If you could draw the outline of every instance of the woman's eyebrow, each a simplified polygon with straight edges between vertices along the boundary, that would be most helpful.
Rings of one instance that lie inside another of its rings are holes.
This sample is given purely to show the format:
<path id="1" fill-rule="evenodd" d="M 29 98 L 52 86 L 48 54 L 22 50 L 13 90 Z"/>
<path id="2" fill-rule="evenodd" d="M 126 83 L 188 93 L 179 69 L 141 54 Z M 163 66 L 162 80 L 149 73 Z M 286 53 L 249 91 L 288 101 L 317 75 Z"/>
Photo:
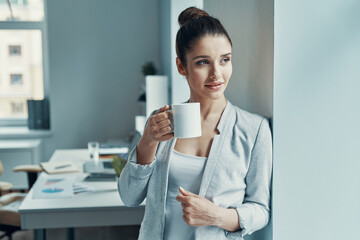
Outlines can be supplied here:
<path id="1" fill-rule="evenodd" d="M 221 55 L 221 57 L 228 56 L 226 55 L 231 55 L 233 53 L 230 53 L 232 52 Z"/>
<path id="2" fill-rule="evenodd" d="M 210 56 L 204 55 L 199 55 L 201 56 L 197 56 L 192 59 L 193 60 L 195 60 L 201 58 L 210 58 Z"/>
<path id="3" fill-rule="evenodd" d="M 192 59 L 193 61 L 200 58 L 210 58 L 210 56 L 206 55 L 201 55 L 197 56 Z M 222 53 L 221 57 L 224 57 L 232 54 L 230 51 L 229 53 L 223 54 Z"/>

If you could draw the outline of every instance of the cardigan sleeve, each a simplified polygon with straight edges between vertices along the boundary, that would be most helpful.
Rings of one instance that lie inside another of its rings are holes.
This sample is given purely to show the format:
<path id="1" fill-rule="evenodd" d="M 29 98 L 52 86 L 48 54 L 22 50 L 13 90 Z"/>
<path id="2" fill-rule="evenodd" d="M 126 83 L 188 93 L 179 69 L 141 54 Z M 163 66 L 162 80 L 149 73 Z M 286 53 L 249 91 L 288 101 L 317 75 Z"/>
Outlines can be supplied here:
<path id="1" fill-rule="evenodd" d="M 245 179 L 246 185 L 244 201 L 240 206 L 232 207 L 237 210 L 240 226 L 240 230 L 236 232 L 226 232 L 227 237 L 230 239 L 237 239 L 253 232 L 266 226 L 270 217 L 270 193 L 272 169 L 272 142 L 271 133 L 268 121 L 265 117 L 261 122 L 251 154 L 251 157 L 248 171 Z"/>
<path id="2" fill-rule="evenodd" d="M 135 147 L 129 155 L 127 162 L 122 171 L 118 180 L 118 189 L 120 196 L 122 200 L 125 205 L 130 207 L 137 206 L 142 203 L 146 196 L 148 183 L 149 180 L 156 163 L 156 156 L 152 163 L 146 165 L 142 165 L 137 163 L 137 147 Z M 154 115 L 158 111 L 153 111 L 150 116 Z M 146 123 L 147 125 L 148 119 Z"/>
<path id="3" fill-rule="evenodd" d="M 122 171 L 118 181 L 118 189 L 120 196 L 122 200 L 125 205 L 130 207 L 137 206 L 145 199 L 147 191 L 147 187 L 149 179 L 152 173 L 154 167 L 156 163 L 156 158 L 152 163 L 145 165 L 137 164 L 136 161 L 137 158 L 136 153 L 136 148 L 134 148 L 130 155 L 128 160 Z"/>

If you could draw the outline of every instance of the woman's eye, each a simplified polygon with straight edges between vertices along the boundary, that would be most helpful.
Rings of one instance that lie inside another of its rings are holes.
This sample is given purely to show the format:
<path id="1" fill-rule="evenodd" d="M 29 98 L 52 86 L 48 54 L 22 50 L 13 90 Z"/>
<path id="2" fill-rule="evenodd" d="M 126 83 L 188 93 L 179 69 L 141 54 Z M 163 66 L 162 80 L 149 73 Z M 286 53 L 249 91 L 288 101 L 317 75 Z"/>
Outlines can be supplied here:
<path id="1" fill-rule="evenodd" d="M 220 61 L 223 63 L 226 63 L 230 61 L 230 58 L 228 57 L 224 58 Z"/>
<path id="2" fill-rule="evenodd" d="M 210 61 L 203 59 L 205 60 L 200 60 L 195 63 L 198 65 L 202 65 L 210 63 L 208 62 Z"/>

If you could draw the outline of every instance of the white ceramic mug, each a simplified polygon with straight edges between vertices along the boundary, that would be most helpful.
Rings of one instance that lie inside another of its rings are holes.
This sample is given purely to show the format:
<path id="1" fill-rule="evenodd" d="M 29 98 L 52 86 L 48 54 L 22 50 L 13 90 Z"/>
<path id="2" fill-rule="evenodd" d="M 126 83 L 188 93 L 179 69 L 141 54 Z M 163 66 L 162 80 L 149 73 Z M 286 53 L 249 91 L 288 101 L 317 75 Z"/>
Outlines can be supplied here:
<path id="1" fill-rule="evenodd" d="M 201 120 L 200 107 L 200 103 L 184 103 L 180 104 L 172 104 L 172 110 L 168 110 L 172 113 L 173 127 L 174 137 L 179 138 L 192 138 L 201 136 L 202 132 L 201 131 Z"/>

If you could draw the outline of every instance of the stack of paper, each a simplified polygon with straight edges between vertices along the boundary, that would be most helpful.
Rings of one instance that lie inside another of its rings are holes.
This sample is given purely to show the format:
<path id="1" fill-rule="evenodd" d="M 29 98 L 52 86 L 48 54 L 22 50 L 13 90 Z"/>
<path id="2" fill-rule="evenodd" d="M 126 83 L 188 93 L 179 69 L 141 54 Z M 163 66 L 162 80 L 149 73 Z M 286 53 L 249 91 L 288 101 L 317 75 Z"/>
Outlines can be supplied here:
<path id="1" fill-rule="evenodd" d="M 76 182 L 75 177 L 71 176 L 64 177 L 42 176 L 35 184 L 33 188 L 33 199 L 62 198 L 72 197 L 76 194 L 87 192 L 94 192 L 95 190 L 94 188 L 81 182 Z"/>
<path id="2" fill-rule="evenodd" d="M 74 194 L 77 194 L 85 192 L 94 192 L 95 190 L 94 188 L 90 186 L 80 182 L 74 182 L 73 185 L 73 190 Z"/>
<path id="3" fill-rule="evenodd" d="M 127 153 L 129 149 L 128 147 L 101 147 L 99 150 L 99 155 L 107 155 L 122 154 Z"/>

